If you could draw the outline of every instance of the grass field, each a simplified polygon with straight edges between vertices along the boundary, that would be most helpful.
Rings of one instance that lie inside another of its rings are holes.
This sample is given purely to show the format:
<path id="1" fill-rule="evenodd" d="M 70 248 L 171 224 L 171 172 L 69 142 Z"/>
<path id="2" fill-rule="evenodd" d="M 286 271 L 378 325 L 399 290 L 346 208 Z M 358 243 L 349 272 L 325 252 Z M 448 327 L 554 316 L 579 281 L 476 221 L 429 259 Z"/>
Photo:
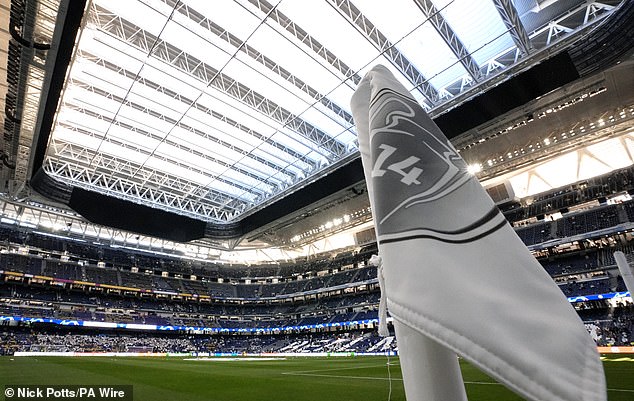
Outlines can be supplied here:
<path id="1" fill-rule="evenodd" d="M 43 357 L 1 357 L 0 362 L 0 386 L 20 384 L 40 384 L 57 385 L 68 384 L 133 385 L 134 400 L 178 400 L 235 401 L 272 400 L 281 401 L 338 400 L 381 401 L 388 400 L 390 384 L 386 357 L 294 358 L 267 360 L 186 360 L 174 357 L 169 358 Z M 634 400 L 634 358 L 611 357 L 604 360 L 610 401 Z M 462 368 L 469 401 L 487 400 L 506 401 L 522 399 L 464 362 Z M 398 358 L 391 357 L 389 369 L 392 391 L 391 400 L 405 400 Z"/>

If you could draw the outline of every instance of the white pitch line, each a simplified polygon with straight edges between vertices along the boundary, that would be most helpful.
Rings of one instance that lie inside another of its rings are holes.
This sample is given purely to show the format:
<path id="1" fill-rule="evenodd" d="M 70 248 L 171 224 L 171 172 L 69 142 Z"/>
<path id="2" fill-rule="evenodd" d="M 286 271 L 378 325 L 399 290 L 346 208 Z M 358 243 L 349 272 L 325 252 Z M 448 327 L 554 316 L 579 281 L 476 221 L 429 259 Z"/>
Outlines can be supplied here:
<path id="1" fill-rule="evenodd" d="M 287 359 L 285 358 L 281 358 L 277 357 L 273 358 L 261 357 L 256 357 L 252 358 L 246 357 L 199 357 L 195 358 L 185 358 L 182 360 L 189 361 L 201 361 L 224 362 L 230 362 L 243 361 L 247 362 L 254 361 L 282 361 Z"/>
<path id="2" fill-rule="evenodd" d="M 386 381 L 391 378 L 384 377 L 354 376 L 338 375 L 321 374 L 309 373 L 305 373 L 285 372 L 284 375 L 302 376 L 317 377 L 343 378 L 349 379 L 372 380 L 382 380 Z M 495 385 L 501 385 L 500 383 L 492 382 L 478 382 L 466 381 L 463 383 L 468 384 Z M 402 381 L 402 378 L 392 378 L 390 379 L 394 381 Z"/>
<path id="3" fill-rule="evenodd" d="M 355 376 L 337 375 L 316 374 L 312 373 L 303 373 L 285 372 L 281 374 L 295 376 L 323 377 L 330 378 L 360 379 L 361 380 L 383 380 L 385 381 L 390 380 L 389 378 L 379 377 Z M 390 379 L 396 381 L 402 381 L 402 378 L 394 378 Z"/>
<path id="4" fill-rule="evenodd" d="M 309 373 L 322 372 L 330 371 L 349 370 L 368 368 L 377 367 L 382 367 L 387 365 L 381 364 L 374 364 L 370 365 L 359 365 L 348 367 L 343 367 L 324 369 L 311 370 L 287 372 L 283 372 L 282 374 L 292 375 L 296 375 Z"/>
<path id="5" fill-rule="evenodd" d="M 315 377 L 334 378 L 352 379 L 367 380 L 381 380 L 386 381 L 390 380 L 390 378 L 378 377 L 358 376 L 334 375 L 309 373 L 312 372 L 316 372 L 338 370 L 354 369 L 351 367 L 349 368 L 327 369 L 310 371 L 300 372 L 283 372 L 282 375 L 301 376 Z M 464 384 L 475 385 L 493 385 L 502 386 L 502 384 L 495 382 L 466 381 L 464 380 Z M 608 388 L 607 391 L 617 392 L 621 392 L 634 393 L 634 390 L 626 389 L 620 389 Z M 391 378 L 392 382 L 393 381 L 403 381 L 403 378 Z"/>

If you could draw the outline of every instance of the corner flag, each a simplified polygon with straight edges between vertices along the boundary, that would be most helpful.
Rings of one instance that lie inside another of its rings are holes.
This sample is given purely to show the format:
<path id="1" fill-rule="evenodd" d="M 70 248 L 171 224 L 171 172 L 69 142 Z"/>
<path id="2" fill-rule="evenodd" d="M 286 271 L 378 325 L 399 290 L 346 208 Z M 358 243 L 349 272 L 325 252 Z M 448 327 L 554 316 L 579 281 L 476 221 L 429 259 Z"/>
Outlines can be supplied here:
<path id="1" fill-rule="evenodd" d="M 416 383 L 416 376 L 435 370 L 442 370 L 443 366 L 430 366 L 425 356 L 426 343 L 430 342 L 450 352 L 458 354 L 526 399 L 550 401 L 606 401 L 605 377 L 596 347 L 576 313 L 552 279 L 530 253 L 476 179 L 467 172 L 465 163 L 441 131 L 408 92 L 384 66 L 375 66 L 361 81 L 352 99 L 352 106 L 382 262 L 383 282 L 387 306 L 394 320 L 407 397 L 428 394 L 427 400 L 457 400 L 461 395 L 443 397 L 442 388 L 430 395 Z M 415 347 L 402 350 L 401 333 L 407 342 L 417 335 L 422 341 Z"/>

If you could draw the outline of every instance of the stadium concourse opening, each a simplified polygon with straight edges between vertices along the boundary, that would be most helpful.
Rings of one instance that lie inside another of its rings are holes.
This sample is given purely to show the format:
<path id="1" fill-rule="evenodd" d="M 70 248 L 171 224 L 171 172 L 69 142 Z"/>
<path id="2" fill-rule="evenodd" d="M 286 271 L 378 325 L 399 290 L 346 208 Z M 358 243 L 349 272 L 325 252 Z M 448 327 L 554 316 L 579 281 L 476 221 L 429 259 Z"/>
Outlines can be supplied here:
<path id="1" fill-rule="evenodd" d="M 496 204 L 492 213 L 523 242 L 566 307 L 570 304 L 602 355 L 609 401 L 634 398 L 634 301 L 614 252 L 623 252 L 627 266 L 634 262 L 634 1 L 519 0 L 397 0 L 389 3 L 355 0 L 225 0 L 221 1 L 133 0 L 118 2 L 99 0 L 0 0 L 0 126 L 3 130 L 0 172 L 0 385 L 12 389 L 20 386 L 89 385 L 133 386 L 134 399 L 232 400 L 405 399 L 394 319 L 381 308 L 384 280 L 377 268 L 377 238 L 350 100 L 362 79 L 374 66 L 383 64 L 447 137 L 457 159 L 462 158 Z M 462 359 L 460 367 L 469 400 L 512 400 L 519 396 Z M 428 173 L 415 156 L 374 171 L 424 179 Z M 459 295 L 440 292 L 434 301 L 443 304 Z M 379 323 L 387 323 L 387 336 L 379 335 Z"/>

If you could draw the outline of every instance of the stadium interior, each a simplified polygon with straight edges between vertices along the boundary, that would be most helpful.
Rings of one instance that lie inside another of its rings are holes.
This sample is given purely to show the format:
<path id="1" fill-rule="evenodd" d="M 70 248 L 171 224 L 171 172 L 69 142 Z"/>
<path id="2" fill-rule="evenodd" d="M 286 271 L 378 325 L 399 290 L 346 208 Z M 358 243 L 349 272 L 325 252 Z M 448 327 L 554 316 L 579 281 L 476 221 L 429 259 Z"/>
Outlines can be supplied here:
<path id="1" fill-rule="evenodd" d="M 349 101 L 360 79 L 373 65 L 384 64 L 397 76 L 448 137 L 525 244 L 568 299 L 599 346 L 634 346 L 634 304 L 612 254 L 621 250 L 634 263 L 634 2 L 623 0 L 397 0 L 389 3 L 355 0 L 228 0 L 220 1 L 132 0 L 128 1 L 0 0 L 0 125 L 3 130 L 0 172 L 0 356 L 23 352 L 181 352 L 237 354 L 331 352 L 384 353 L 399 349 L 394 337 L 377 336 L 380 291 L 376 267 L 368 261 L 378 250 Z"/>

